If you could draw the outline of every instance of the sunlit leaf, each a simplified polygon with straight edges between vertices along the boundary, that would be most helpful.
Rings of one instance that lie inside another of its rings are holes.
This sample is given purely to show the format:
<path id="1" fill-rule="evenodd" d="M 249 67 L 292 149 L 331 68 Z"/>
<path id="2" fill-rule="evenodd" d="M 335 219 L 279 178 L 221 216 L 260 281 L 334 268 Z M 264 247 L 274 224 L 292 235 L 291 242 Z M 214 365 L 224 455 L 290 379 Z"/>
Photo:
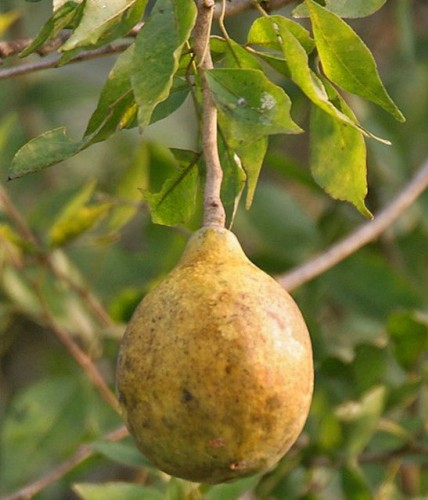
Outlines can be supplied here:
<path id="1" fill-rule="evenodd" d="M 351 27 L 336 15 L 321 6 L 312 0 L 305 0 L 310 12 L 312 26 L 318 52 L 325 73 L 329 79 L 345 90 L 363 97 L 379 105 L 389 112 L 399 121 L 404 121 L 404 117 L 387 93 L 379 76 L 376 64 L 371 52 Z"/>
<path id="2" fill-rule="evenodd" d="M 220 124 L 225 135 L 226 142 L 232 147 L 259 140 L 266 135 L 284 133 L 298 133 L 302 131 L 295 123 L 290 116 L 291 101 L 285 92 L 279 87 L 273 84 L 261 71 L 250 69 L 212 69 L 207 74 L 207 79 L 216 104 L 220 111 L 227 119 L 222 120 L 220 115 Z"/>
<path id="3" fill-rule="evenodd" d="M 69 24 L 79 13 L 79 7 L 81 4 L 75 1 L 66 1 L 57 9 L 41 29 L 30 45 L 19 54 L 22 58 L 32 53 L 49 40 L 53 39 L 59 34 L 62 29 L 66 28 Z"/>
<path id="4" fill-rule="evenodd" d="M 69 39 L 62 45 L 61 50 L 63 52 L 71 51 L 79 47 L 95 46 L 99 42 L 106 43 L 112 39 L 126 34 L 142 16 L 147 0 L 85 0 L 82 17 L 77 27 Z"/>
<path id="5" fill-rule="evenodd" d="M 10 10 L 12 11 L 1 13 L 0 14 L 0 35 L 1 35 L 20 17 L 20 13 L 19 12 L 15 10 Z"/>
<path id="6" fill-rule="evenodd" d="M 196 18 L 196 8 L 193 0 L 159 0 L 155 5 L 148 19 L 136 39 L 131 80 L 136 100 L 139 106 L 138 118 L 140 127 L 143 128 L 149 124 L 154 110 L 157 105 L 168 97 L 173 81 L 173 77 L 178 68 L 182 47 L 189 37 Z"/>
<path id="7" fill-rule="evenodd" d="M 313 106 L 311 111 L 310 132 L 310 138 L 311 158 L 310 162 L 312 174 L 319 185 L 334 198 L 351 202 L 365 217 L 372 218 L 371 212 L 366 208 L 364 201 L 367 191 L 366 166 L 366 148 L 364 139 L 361 132 L 345 123 L 334 118 L 317 106 Z M 354 120 L 355 118 L 351 110 L 341 96 L 331 88 L 329 93 L 334 94 L 334 103 L 337 109 Z"/>

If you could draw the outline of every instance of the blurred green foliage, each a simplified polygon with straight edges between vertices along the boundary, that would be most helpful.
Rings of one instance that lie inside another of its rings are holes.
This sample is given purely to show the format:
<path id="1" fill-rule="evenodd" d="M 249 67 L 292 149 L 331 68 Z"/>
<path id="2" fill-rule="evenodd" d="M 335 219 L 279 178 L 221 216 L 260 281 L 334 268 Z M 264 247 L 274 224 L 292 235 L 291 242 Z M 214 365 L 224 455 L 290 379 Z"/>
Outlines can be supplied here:
<path id="1" fill-rule="evenodd" d="M 177 262 L 189 233 L 199 225 L 202 213 L 197 209 L 187 224 L 174 228 L 154 224 L 140 192 L 159 193 L 167 178 L 181 167 L 165 147 L 191 148 L 195 143 L 195 120 L 189 99 L 171 116 L 149 127 L 141 137 L 136 130 L 125 130 L 100 145 L 94 145 L 51 169 L 6 183 L 12 157 L 22 144 L 48 130 L 65 125 L 73 138 L 82 134 L 106 78 L 117 55 L 0 81 L 0 159 L 1 185 L 11 205 L 0 204 L 0 495 L 14 491 L 53 470 L 88 442 L 92 445 L 93 455 L 35 496 L 42 500 L 69 498 L 167 499 L 198 498 L 225 500 L 241 498 L 256 499 L 419 499 L 428 497 L 428 197 L 426 193 L 378 240 L 293 292 L 310 328 L 316 369 L 315 394 L 308 423 L 296 445 L 275 469 L 263 476 L 196 491 L 195 486 L 160 474 L 138 453 L 130 437 L 114 443 L 104 439 L 106 433 L 122 425 L 119 416 L 105 403 L 53 332 L 53 324 L 65 330 L 91 356 L 112 388 L 119 339 L 137 301 Z M 352 104 L 363 126 L 392 141 L 392 147 L 368 140 L 369 195 L 365 203 L 374 214 L 398 192 L 420 163 L 428 157 L 428 11 L 425 1 L 390 0 L 382 10 L 368 18 L 351 23 L 373 51 L 387 89 L 408 120 L 401 125 L 381 110 L 352 97 Z M 252 261 L 274 275 L 281 273 L 321 252 L 364 221 L 352 206 L 329 199 L 311 180 L 308 168 L 308 134 L 271 138 L 252 208 L 248 211 L 240 204 L 233 228 Z M 46 2 L 24 3 L 7 0 L 0 7 L 0 26 L 6 39 L 33 36 L 50 13 Z M 295 86 L 286 89 L 293 98 L 293 117 L 308 130 L 310 106 Z M 226 22 L 231 35 L 243 40 L 255 14 L 245 13 Z M 16 57 L 4 60 L 7 68 L 21 63 Z M 37 241 L 22 232 L 22 220 Z M 153 194 L 147 204 L 157 203 Z"/>

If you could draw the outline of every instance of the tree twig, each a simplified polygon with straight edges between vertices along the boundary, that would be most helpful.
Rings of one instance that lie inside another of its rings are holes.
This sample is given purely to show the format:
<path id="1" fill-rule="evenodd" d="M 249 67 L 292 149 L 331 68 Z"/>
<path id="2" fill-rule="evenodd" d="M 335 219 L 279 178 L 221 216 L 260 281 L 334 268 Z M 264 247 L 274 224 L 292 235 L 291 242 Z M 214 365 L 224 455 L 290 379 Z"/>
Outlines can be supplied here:
<path id="1" fill-rule="evenodd" d="M 288 290 L 294 289 L 313 279 L 340 262 L 368 243 L 374 240 L 392 224 L 422 193 L 428 186 L 428 158 L 422 165 L 417 173 L 391 202 L 372 220 L 359 227 L 356 231 L 330 247 L 323 253 L 303 264 L 283 274 L 276 277 L 280 284 Z"/>
<path id="2" fill-rule="evenodd" d="M 53 483 L 61 478 L 80 464 L 92 456 L 95 452 L 93 444 L 89 443 L 80 446 L 74 455 L 64 462 L 56 467 L 40 478 L 15 492 L 1 498 L 1 500 L 25 500 L 29 499 Z M 123 426 L 107 434 L 101 438 L 103 441 L 114 442 L 119 441 L 129 435 L 128 430 Z"/>
<path id="3" fill-rule="evenodd" d="M 198 14 L 194 31 L 194 50 L 200 70 L 202 93 L 202 126 L 201 130 L 202 144 L 206 167 L 206 175 L 204 197 L 204 211 L 203 226 L 208 227 L 225 227 L 225 211 L 220 197 L 221 185 L 223 175 L 217 145 L 217 112 L 206 77 L 206 71 L 213 68 L 209 44 L 213 14 L 215 5 L 214 0 L 197 0 Z"/>
<path id="4" fill-rule="evenodd" d="M 60 57 L 56 56 L 51 59 L 43 60 L 32 63 L 27 63 L 1 70 L 0 71 L 0 80 L 8 79 L 46 69 L 59 67 Z M 115 44 L 111 44 L 92 50 L 84 51 L 79 54 L 66 63 L 69 64 L 81 62 L 108 55 L 122 52 L 130 46 L 132 42 L 125 41 Z"/>

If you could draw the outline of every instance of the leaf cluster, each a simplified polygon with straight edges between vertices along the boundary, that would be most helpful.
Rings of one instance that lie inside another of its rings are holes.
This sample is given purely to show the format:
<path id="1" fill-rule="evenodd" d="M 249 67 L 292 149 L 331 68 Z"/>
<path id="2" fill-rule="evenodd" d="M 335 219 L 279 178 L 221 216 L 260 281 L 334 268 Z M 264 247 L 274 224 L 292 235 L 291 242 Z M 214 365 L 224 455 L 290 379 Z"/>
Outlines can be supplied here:
<path id="1" fill-rule="evenodd" d="M 304 132 L 291 116 L 292 101 L 286 90 L 287 84 L 279 86 L 266 65 L 298 88 L 311 103 L 309 128 L 311 153 L 310 166 L 315 181 L 334 198 L 349 201 L 365 216 L 372 217 L 364 202 L 367 193 L 366 170 L 366 138 L 381 140 L 363 127 L 339 90 L 343 90 L 379 105 L 399 121 L 405 120 L 385 89 L 370 51 L 357 34 L 342 18 L 367 15 L 381 7 L 384 2 L 372 2 L 365 7 L 349 3 L 338 8 L 332 1 L 323 6 L 312 0 L 307 0 L 293 12 L 296 17 L 308 15 L 312 33 L 301 24 L 287 17 L 262 13 L 250 27 L 246 42 L 239 44 L 230 37 L 221 22 L 222 36 L 212 37 L 209 49 L 215 54 L 216 65 L 206 76 L 219 114 L 220 148 L 226 172 L 222 195 L 231 223 L 243 190 L 247 187 L 246 206 L 250 207 L 266 152 L 268 136 L 280 134 L 296 134 Z M 150 124 L 171 115 L 191 94 L 197 113 L 200 117 L 200 84 L 198 67 L 192 52 L 192 30 L 197 15 L 194 0 L 159 0 L 147 14 L 134 42 L 119 56 L 110 73 L 81 140 L 73 141 L 61 126 L 30 140 L 15 154 L 8 176 L 14 178 L 43 169 L 73 156 L 97 142 L 105 141 L 119 130 L 137 127 L 143 132 Z M 34 40 L 20 55 L 26 57 L 66 28 L 73 30 L 71 36 L 60 48 L 60 64 L 65 64 L 83 50 L 104 45 L 128 34 L 146 11 L 146 0 L 126 0 L 104 3 L 88 0 L 61 2 Z M 156 222 L 168 225 L 185 224 L 194 213 L 187 201 L 196 199 L 203 167 L 193 169 L 191 158 L 200 153 L 198 148 L 180 155 L 188 157 L 187 163 L 177 158 L 177 171 L 158 193 L 147 191 L 145 197 Z M 178 207 L 176 213 L 165 206 Z"/>

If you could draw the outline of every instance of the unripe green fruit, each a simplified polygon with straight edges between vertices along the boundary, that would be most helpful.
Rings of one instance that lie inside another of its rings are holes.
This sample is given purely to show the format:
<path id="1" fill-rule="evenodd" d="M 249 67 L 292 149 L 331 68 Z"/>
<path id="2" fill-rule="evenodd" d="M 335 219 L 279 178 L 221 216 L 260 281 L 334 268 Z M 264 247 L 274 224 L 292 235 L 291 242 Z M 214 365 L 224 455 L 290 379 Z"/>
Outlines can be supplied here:
<path id="1" fill-rule="evenodd" d="M 118 363 L 117 386 L 125 420 L 141 451 L 158 467 L 169 474 L 196 482 L 217 483 L 268 470 L 285 454 L 300 434 L 308 413 L 313 389 L 313 369 L 311 345 L 307 329 L 298 307 L 290 296 L 275 280 L 259 269 L 248 260 L 235 236 L 226 229 L 202 228 L 192 236 L 178 265 L 166 278 L 146 296 L 136 310 L 123 339 Z"/>

